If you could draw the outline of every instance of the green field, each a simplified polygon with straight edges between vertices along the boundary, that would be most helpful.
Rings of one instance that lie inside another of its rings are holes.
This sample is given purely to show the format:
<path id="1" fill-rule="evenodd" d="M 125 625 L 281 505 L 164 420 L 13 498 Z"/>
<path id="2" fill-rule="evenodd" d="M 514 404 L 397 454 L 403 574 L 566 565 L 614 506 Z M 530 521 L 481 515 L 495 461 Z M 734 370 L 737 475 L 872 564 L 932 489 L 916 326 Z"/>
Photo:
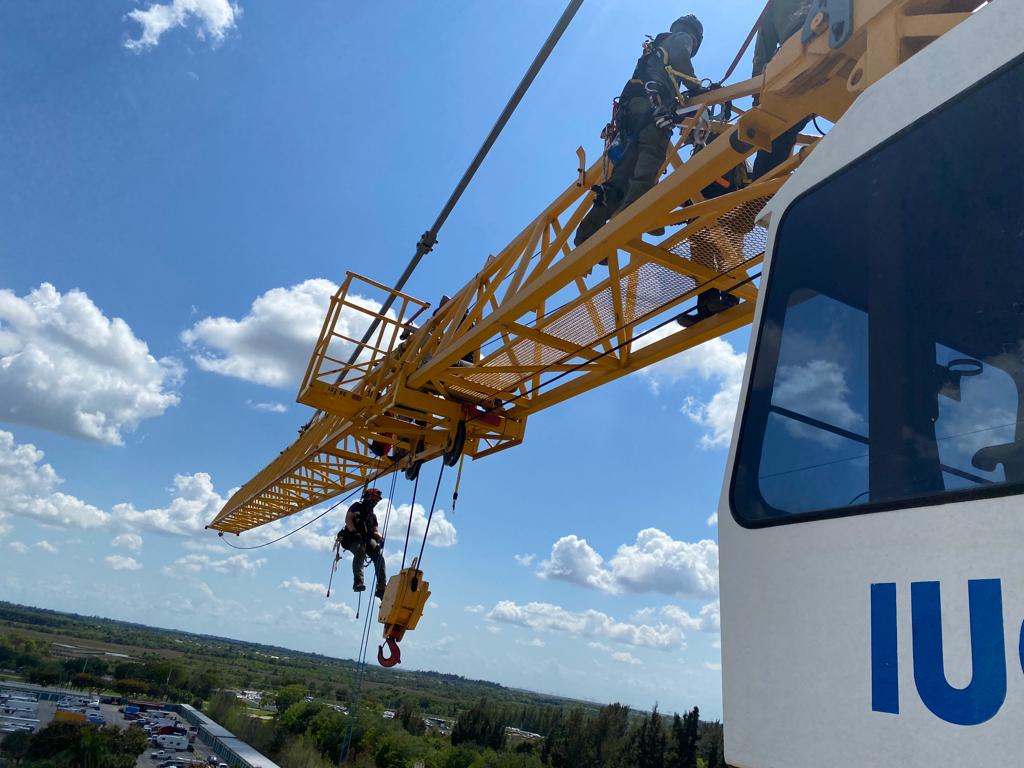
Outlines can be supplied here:
<path id="1" fill-rule="evenodd" d="M 355 662 L 282 648 L 27 607 L 0 602 L 0 675 L 36 683 L 106 691 L 133 698 L 184 702 L 200 708 L 286 768 L 318 768 L 336 764 L 351 729 L 353 765 L 399 767 L 420 763 L 431 768 L 517 768 L 609 766 L 628 768 L 716 768 L 721 762 L 721 724 L 700 722 L 695 710 L 676 717 L 554 697 L 448 674 L 387 670 L 368 664 L 363 670 L 355 721 L 341 710 L 349 708 L 356 690 L 358 667 Z M 258 691 L 264 694 L 258 705 L 237 698 L 240 691 Z M 507 731 L 507 727 L 538 735 L 534 738 Z M 396 714 L 385 719 L 385 709 Z"/>

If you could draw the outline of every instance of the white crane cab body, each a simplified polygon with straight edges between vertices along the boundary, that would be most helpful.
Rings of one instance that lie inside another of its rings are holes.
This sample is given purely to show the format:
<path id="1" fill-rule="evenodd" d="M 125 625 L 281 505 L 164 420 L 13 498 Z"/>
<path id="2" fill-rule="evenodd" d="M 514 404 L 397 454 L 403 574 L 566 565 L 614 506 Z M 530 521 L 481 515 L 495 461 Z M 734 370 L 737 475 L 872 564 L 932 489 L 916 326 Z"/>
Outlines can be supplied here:
<path id="1" fill-rule="evenodd" d="M 995 0 L 865 91 L 766 209 L 770 238 L 747 370 L 719 513 L 726 762 L 739 768 L 831 768 L 1017 765 L 1024 761 L 1024 242 L 1024 6 L 1017 0 Z"/>

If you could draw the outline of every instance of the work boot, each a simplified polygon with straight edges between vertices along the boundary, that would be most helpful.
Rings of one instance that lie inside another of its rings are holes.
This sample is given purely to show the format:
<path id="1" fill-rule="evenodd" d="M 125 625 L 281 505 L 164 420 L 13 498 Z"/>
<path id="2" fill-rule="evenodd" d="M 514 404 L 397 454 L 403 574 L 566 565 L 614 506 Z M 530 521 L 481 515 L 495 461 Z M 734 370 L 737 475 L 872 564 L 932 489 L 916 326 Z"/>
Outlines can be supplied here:
<path id="1" fill-rule="evenodd" d="M 577 248 L 581 245 L 607 223 L 610 213 L 610 209 L 603 205 L 594 204 L 590 210 L 581 222 L 575 234 L 574 240 L 574 244 Z"/>
<path id="2" fill-rule="evenodd" d="M 361 581 L 356 581 L 353 585 L 353 592 L 360 592 L 365 591 L 365 584 Z"/>

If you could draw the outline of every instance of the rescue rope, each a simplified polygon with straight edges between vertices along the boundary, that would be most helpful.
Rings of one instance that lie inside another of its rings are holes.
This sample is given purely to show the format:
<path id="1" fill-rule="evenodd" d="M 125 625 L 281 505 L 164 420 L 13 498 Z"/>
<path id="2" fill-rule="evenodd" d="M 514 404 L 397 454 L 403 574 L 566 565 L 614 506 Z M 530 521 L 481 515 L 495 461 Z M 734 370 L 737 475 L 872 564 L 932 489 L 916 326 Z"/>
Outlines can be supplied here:
<path id="1" fill-rule="evenodd" d="M 774 0 L 768 0 L 748 35 L 725 74 L 718 82 L 721 83 L 728 79 L 734 72 L 767 16 L 773 4 Z"/>
<path id="2" fill-rule="evenodd" d="M 452 504 L 451 513 L 454 515 L 459 495 L 459 491 L 465 457 L 465 453 L 464 452 L 460 458 L 458 471 L 452 498 Z"/>
<path id="3" fill-rule="evenodd" d="M 223 537 L 223 532 L 220 532 L 220 538 L 229 547 L 239 550 L 253 550 L 269 546 L 285 539 L 314 523 L 353 497 L 353 496 L 361 490 L 357 488 L 349 495 L 335 503 L 326 510 L 310 520 L 291 531 L 273 540 L 253 546 L 241 546 L 235 545 Z"/>

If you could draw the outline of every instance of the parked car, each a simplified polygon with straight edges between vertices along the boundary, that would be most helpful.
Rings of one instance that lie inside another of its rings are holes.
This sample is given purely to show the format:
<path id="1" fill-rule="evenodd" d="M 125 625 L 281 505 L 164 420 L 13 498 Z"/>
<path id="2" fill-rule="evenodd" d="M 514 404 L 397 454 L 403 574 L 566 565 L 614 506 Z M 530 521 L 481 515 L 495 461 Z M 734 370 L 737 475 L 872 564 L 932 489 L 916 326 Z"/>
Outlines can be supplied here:
<path id="1" fill-rule="evenodd" d="M 150 753 L 150 759 L 154 760 L 158 760 L 163 759 L 168 757 L 170 753 L 166 750 L 160 750 Z"/>

